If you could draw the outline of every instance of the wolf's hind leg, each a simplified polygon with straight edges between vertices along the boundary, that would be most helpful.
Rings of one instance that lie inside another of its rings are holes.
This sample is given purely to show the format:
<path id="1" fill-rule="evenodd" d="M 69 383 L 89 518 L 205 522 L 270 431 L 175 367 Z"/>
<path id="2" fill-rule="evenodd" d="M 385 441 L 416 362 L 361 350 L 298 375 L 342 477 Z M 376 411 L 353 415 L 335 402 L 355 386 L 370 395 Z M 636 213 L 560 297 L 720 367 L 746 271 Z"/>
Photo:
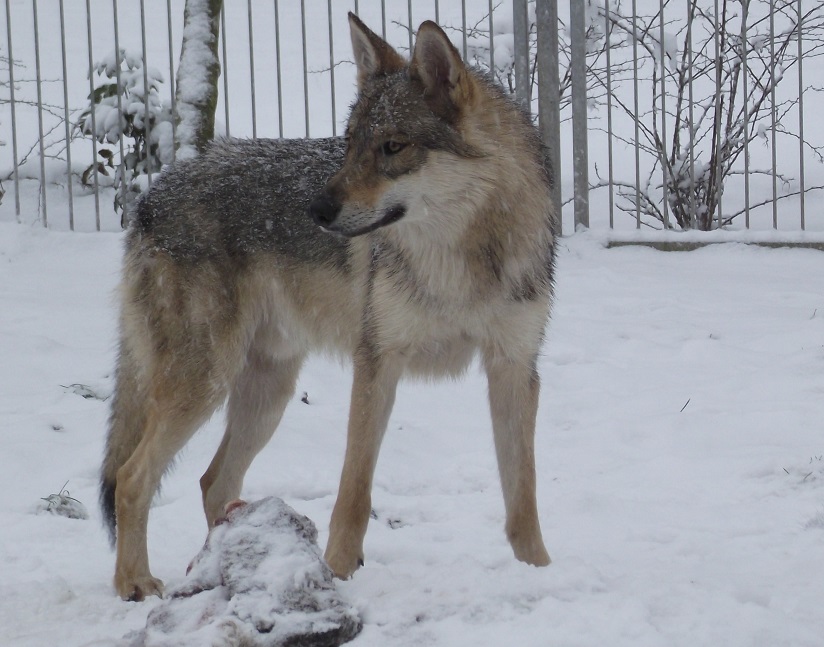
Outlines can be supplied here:
<path id="1" fill-rule="evenodd" d="M 229 397 L 226 431 L 216 454 L 200 481 L 206 518 L 210 529 L 222 514 L 226 504 L 239 496 L 245 474 L 255 457 L 271 438 L 281 419 L 286 406 L 294 394 L 296 381 L 304 359 L 303 355 L 282 359 L 272 357 L 253 346 L 248 355 L 245 367 L 236 380 Z"/>
<path id="2" fill-rule="evenodd" d="M 489 385 L 489 397 L 496 451 L 506 511 L 506 533 L 517 559 L 536 566 L 544 566 L 551 562 L 543 542 L 537 511 L 534 441 L 540 382 L 536 369 L 528 363 L 497 357 L 492 353 L 486 353 L 484 359 Z"/>
<path id="3" fill-rule="evenodd" d="M 162 595 L 162 583 L 150 574 L 147 545 L 147 528 L 150 505 L 162 478 L 173 458 L 222 401 L 225 394 L 216 391 L 213 382 L 207 379 L 194 381 L 190 375 L 174 384 L 160 378 L 150 392 L 150 406 L 141 440 L 132 455 L 118 471 L 115 498 L 117 524 L 117 557 L 115 575 L 115 588 L 122 599 L 141 600 L 148 595 Z"/>

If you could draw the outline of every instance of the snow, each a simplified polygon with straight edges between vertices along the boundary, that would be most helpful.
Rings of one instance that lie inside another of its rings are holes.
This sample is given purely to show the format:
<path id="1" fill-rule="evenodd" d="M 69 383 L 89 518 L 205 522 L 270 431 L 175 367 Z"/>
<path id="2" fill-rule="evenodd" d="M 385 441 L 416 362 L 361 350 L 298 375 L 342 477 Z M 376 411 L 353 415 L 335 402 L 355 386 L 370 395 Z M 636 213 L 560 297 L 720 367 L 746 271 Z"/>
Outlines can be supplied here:
<path id="1" fill-rule="evenodd" d="M 541 521 L 553 564 L 541 570 L 514 561 L 503 533 L 503 512 L 485 397 L 485 378 L 474 368 L 462 382 L 402 383 L 376 475 L 373 502 L 376 513 L 366 537 L 366 566 L 337 587 L 364 618 L 364 631 L 351 645 L 694 645 L 819 647 L 824 630 L 824 521 L 824 446 L 821 433 L 824 401 L 824 255 L 814 250 L 767 249 L 728 242 L 689 253 L 664 253 L 637 247 L 606 249 L 601 235 L 579 234 L 562 241 L 558 265 L 557 300 L 540 369 L 543 382 L 537 448 Z M 87 385 L 103 399 L 111 392 L 116 316 L 113 295 L 120 264 L 122 234 L 68 234 L 3 222 L 0 226 L 0 444 L 0 509 L 4 522 L 0 535 L 0 623 L 6 644 L 22 647 L 114 645 L 128 633 L 142 628 L 159 599 L 130 604 L 117 599 L 111 584 L 114 563 L 95 501 L 108 404 L 73 387 Z M 278 433 L 251 468 L 242 495 L 251 502 L 274 494 L 316 522 L 323 547 L 342 462 L 351 375 L 346 367 L 318 357 L 305 368 L 296 393 L 308 393 L 309 406 L 294 397 Z M 152 509 L 149 549 L 154 571 L 170 588 L 183 583 L 186 566 L 202 546 L 206 533 L 197 483 L 222 434 L 222 415 L 217 415 L 184 451 Z M 89 521 L 36 513 L 40 503 L 68 481 L 65 490 L 89 509 Z"/>

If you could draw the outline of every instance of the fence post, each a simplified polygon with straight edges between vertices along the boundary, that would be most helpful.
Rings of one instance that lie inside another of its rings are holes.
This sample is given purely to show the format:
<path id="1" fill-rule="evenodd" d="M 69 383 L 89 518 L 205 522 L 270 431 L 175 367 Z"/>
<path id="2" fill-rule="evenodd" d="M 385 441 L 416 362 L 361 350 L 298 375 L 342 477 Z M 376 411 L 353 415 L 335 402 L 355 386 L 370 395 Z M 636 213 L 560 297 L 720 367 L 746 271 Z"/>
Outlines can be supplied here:
<path id="1" fill-rule="evenodd" d="M 560 233 L 562 221 L 562 200 L 560 176 L 561 157 L 560 152 L 560 98 L 558 18 L 557 0 L 536 0 L 537 58 L 539 127 L 543 142 L 547 149 L 548 167 L 550 175 L 552 201 L 558 222 Z"/>
<path id="2" fill-rule="evenodd" d="M 32 4 L 34 32 L 34 44 L 37 102 L 38 128 L 39 139 L 38 140 L 40 171 L 40 177 L 41 221 L 44 227 L 48 227 L 47 202 L 47 187 L 45 167 L 45 154 L 42 85 L 43 81 L 41 75 L 41 57 L 38 12 L 38 1 L 34 0 Z M 13 67 L 13 61 L 9 61 L 9 68 Z"/>
<path id="3" fill-rule="evenodd" d="M 587 114 L 586 67 L 586 48 L 585 3 L 580 0 L 570 0 L 570 25 L 572 94 L 571 98 L 573 138 L 574 209 L 574 221 L 576 230 L 580 227 L 589 227 Z"/>
<path id="4" fill-rule="evenodd" d="M 515 0 L 513 4 L 514 36 L 514 61 L 516 100 L 526 111 L 530 112 L 529 48 L 529 28 L 527 6 L 527 0 Z"/>
<path id="5" fill-rule="evenodd" d="M 13 166 L 15 203 L 15 212 L 17 221 L 20 222 L 21 209 L 20 202 L 19 174 L 18 159 L 17 128 L 15 92 L 14 61 L 12 43 L 12 18 L 11 14 L 10 1 L 6 0 L 5 4 L 7 27 L 7 44 L 9 68 L 9 88 L 12 136 Z"/>

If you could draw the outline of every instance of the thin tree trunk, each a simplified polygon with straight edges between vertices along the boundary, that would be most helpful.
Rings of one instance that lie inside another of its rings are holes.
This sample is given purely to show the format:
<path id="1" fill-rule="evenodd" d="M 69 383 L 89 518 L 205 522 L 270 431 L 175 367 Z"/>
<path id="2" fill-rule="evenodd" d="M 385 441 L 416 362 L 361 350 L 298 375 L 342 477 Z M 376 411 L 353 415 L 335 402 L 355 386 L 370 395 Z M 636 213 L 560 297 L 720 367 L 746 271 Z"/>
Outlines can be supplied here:
<path id="1" fill-rule="evenodd" d="M 215 114 L 217 103 L 220 66 L 218 54 L 220 17 L 223 0 L 186 0 L 182 49 L 177 75 L 176 94 L 178 150 L 177 158 L 193 157 L 203 150 L 214 137 Z"/>

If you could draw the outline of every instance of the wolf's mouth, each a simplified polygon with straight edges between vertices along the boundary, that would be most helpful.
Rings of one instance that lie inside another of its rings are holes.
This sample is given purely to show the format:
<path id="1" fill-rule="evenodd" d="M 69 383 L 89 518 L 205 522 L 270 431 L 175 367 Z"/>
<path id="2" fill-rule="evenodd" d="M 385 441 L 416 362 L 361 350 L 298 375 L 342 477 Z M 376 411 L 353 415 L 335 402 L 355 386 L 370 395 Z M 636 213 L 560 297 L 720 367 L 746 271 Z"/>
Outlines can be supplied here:
<path id="1" fill-rule="evenodd" d="M 377 229 L 391 224 L 403 218 L 406 213 L 406 207 L 402 205 L 395 205 L 386 211 L 383 217 L 360 229 L 348 230 L 329 227 L 328 230 L 342 235 L 351 238 L 363 235 L 371 232 Z"/>

